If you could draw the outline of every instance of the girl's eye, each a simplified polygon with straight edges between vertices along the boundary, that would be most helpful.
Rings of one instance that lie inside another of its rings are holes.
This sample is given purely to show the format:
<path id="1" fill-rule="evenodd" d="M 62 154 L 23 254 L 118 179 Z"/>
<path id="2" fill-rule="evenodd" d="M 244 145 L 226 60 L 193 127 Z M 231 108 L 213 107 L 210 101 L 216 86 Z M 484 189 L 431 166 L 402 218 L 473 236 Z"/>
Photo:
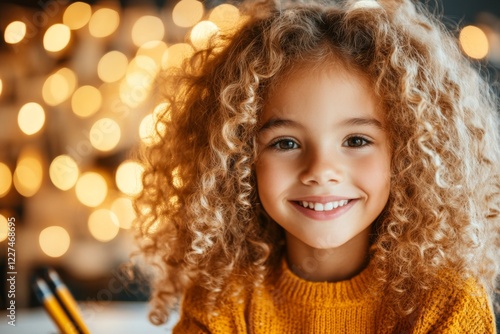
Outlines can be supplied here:
<path id="1" fill-rule="evenodd" d="M 294 140 L 290 139 L 281 139 L 272 143 L 271 146 L 272 147 L 275 149 L 280 150 L 290 150 L 299 148 L 299 146 Z"/>
<path id="2" fill-rule="evenodd" d="M 358 136 L 354 136 L 349 138 L 344 142 L 343 146 L 356 148 L 365 146 L 371 144 L 372 142 L 362 137 Z"/>

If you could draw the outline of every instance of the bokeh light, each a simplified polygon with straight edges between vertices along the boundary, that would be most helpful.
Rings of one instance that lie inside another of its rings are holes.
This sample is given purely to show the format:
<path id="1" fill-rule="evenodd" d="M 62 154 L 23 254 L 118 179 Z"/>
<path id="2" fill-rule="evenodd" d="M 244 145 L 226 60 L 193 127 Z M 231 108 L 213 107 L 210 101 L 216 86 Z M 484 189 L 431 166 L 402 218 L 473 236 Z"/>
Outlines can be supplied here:
<path id="1" fill-rule="evenodd" d="M 50 165 L 49 170 L 49 175 L 52 182 L 56 187 L 62 190 L 68 190 L 72 188 L 76 183 L 78 179 L 79 175 L 79 169 L 77 163 L 70 156 L 66 155 L 60 155 L 54 159 Z"/>
<path id="2" fill-rule="evenodd" d="M 177 26 L 182 27 L 191 27 L 201 20 L 204 14 L 204 8 L 202 3 L 198 1 L 194 0 L 180 0 L 175 6 L 172 12 L 172 17 L 173 21 Z"/>
<path id="3" fill-rule="evenodd" d="M 120 18 L 118 12 L 112 9 L 108 8 L 101 8 L 94 12 L 90 19 L 89 24 L 89 30 L 91 35 L 97 38 L 101 38 L 106 37 L 114 33 L 118 27 L 120 22 Z"/>
<path id="4" fill-rule="evenodd" d="M 216 24 L 210 21 L 202 21 L 194 26 L 190 34 L 190 38 L 191 42 L 195 48 L 200 49 L 204 49 L 208 47 L 210 41 L 213 36 L 217 35 L 219 29 Z"/>
<path id="5" fill-rule="evenodd" d="M 3 87 L 3 81 L 0 77 L 0 97 L 2 95 Z"/>
<path id="6" fill-rule="evenodd" d="M 125 75 L 128 63 L 127 57 L 122 53 L 118 51 L 110 51 L 103 56 L 100 60 L 98 64 L 98 75 L 101 80 L 108 83 L 114 82 L 119 80 Z"/>
<path id="7" fill-rule="evenodd" d="M 1 242 L 7 239 L 8 233 L 8 221 L 6 217 L 0 214 L 0 242 Z"/>
<path id="8" fill-rule="evenodd" d="M 94 172 L 86 172 L 81 175 L 78 180 L 75 187 L 76 195 L 79 201 L 83 204 L 90 207 L 95 207 L 101 204 L 105 199 L 107 195 L 108 191 L 108 187 L 107 183 L 105 179 L 101 174 Z"/>
<path id="9" fill-rule="evenodd" d="M 5 29 L 4 36 L 5 42 L 9 44 L 16 44 L 22 41 L 24 38 L 26 34 L 26 25 L 24 22 L 18 21 L 14 21 L 9 24 Z"/>
<path id="10" fill-rule="evenodd" d="M 142 191 L 143 187 L 142 182 L 142 175 L 145 169 L 140 164 L 134 161 L 127 160 L 122 163 L 117 169 L 115 177 L 116 184 L 119 190 L 125 194 L 130 196 L 134 196 L 138 194 Z"/>
<path id="11" fill-rule="evenodd" d="M 135 218 L 136 218 L 135 209 L 134 211 L 132 200 L 124 197 L 120 197 L 112 202 L 111 210 L 116 216 L 118 218 L 119 226 L 124 229 L 130 229 Z"/>
<path id="12" fill-rule="evenodd" d="M 152 41 L 161 41 L 164 37 L 165 30 L 162 20 L 155 16 L 148 15 L 140 17 L 133 26 L 132 31 L 132 40 L 135 46 L 139 47 L 145 43 Z"/>
<path id="13" fill-rule="evenodd" d="M 161 139 L 161 138 L 165 133 L 166 129 L 166 125 L 162 122 L 157 122 L 161 117 L 167 121 L 170 121 L 169 114 L 165 114 L 169 105 L 167 102 L 162 102 L 155 107 L 152 113 L 145 116 L 141 122 L 139 128 L 139 136 L 142 142 L 147 145 L 152 145 L 158 143 Z"/>
<path id="14" fill-rule="evenodd" d="M 145 56 L 136 56 L 128 65 L 126 76 L 120 85 L 120 99 L 127 105 L 131 107 L 136 107 L 146 100 L 149 96 L 153 84 L 159 70 L 158 66 L 152 58 Z"/>
<path id="15" fill-rule="evenodd" d="M 97 112 L 101 108 L 102 102 L 102 97 L 100 91 L 96 88 L 89 85 L 79 87 L 72 95 L 71 103 L 72 109 L 75 114 L 83 118 L 89 117 Z"/>
<path id="16" fill-rule="evenodd" d="M 460 32 L 459 38 L 460 44 L 464 52 L 470 57 L 476 59 L 482 59 L 488 55 L 489 49 L 489 44 L 488 39 L 485 33 L 479 28 L 475 26 L 470 25 L 463 28 Z"/>
<path id="17" fill-rule="evenodd" d="M 169 106 L 169 103 L 167 102 L 161 102 L 154 108 L 153 113 L 155 120 L 157 120 L 161 118 L 165 119 L 166 121 L 170 121 L 170 114 L 168 110 Z"/>
<path id="18" fill-rule="evenodd" d="M 87 24 L 91 18 L 92 10 L 90 5 L 86 3 L 82 2 L 74 2 L 66 8 L 63 17 L 63 23 L 68 26 L 72 30 L 76 30 L 81 28 Z"/>
<path id="19" fill-rule="evenodd" d="M 161 64 L 162 57 L 166 50 L 167 50 L 167 46 L 165 42 L 161 41 L 151 41 L 141 45 L 137 51 L 136 55 L 139 56 L 145 56 L 151 58 L 155 63 L 157 67 Z"/>
<path id="20" fill-rule="evenodd" d="M 121 131 L 120 127 L 117 122 L 112 119 L 108 118 L 103 118 L 96 121 L 92 126 L 89 134 L 91 145 L 95 148 L 101 151 L 109 151 L 115 148 L 119 142 L 121 138 Z"/>
<path id="21" fill-rule="evenodd" d="M 221 31 L 226 32 L 233 30 L 237 27 L 240 19 L 240 13 L 237 7 L 229 4 L 221 4 L 212 10 L 209 16 L 209 20 L 216 24 Z"/>
<path id="22" fill-rule="evenodd" d="M 40 247 L 45 254 L 49 256 L 54 258 L 59 257 L 65 254 L 69 248 L 71 240 L 68 232 L 63 227 L 59 226 L 50 226 L 41 231 L 39 237 L 39 243 Z"/>
<path id="23" fill-rule="evenodd" d="M 190 58 L 194 54 L 194 50 L 192 46 L 186 43 L 176 43 L 178 44 L 171 45 L 164 54 L 162 58 L 162 66 L 165 70 L 170 67 L 180 67 L 185 59 Z"/>
<path id="24" fill-rule="evenodd" d="M 146 144 L 147 145 L 152 145 L 159 142 L 160 137 L 158 135 L 155 126 L 156 126 L 153 114 L 147 114 L 143 119 L 140 124 L 139 129 L 139 136 L 142 142 Z"/>
<path id="25" fill-rule="evenodd" d="M 141 122 L 139 128 L 139 136 L 142 142 L 147 145 L 152 145 L 157 143 L 161 140 L 161 136 L 166 132 L 166 125 L 162 122 L 158 123 L 159 112 L 157 110 L 162 108 L 166 108 L 166 103 L 163 103 L 156 107 L 154 112 L 145 116 Z"/>
<path id="26" fill-rule="evenodd" d="M 43 180 L 43 170 L 41 153 L 38 150 L 28 147 L 23 150 L 19 156 L 16 168 L 13 177 L 13 182 L 18 193 L 25 197 L 30 197 L 36 194 L 40 188 Z"/>
<path id="27" fill-rule="evenodd" d="M 27 103 L 20 108 L 18 115 L 18 124 L 22 132 L 28 135 L 32 135 L 38 132 L 43 126 L 45 122 L 45 113 L 43 107 L 37 103 L 31 102 Z"/>
<path id="28" fill-rule="evenodd" d="M 5 164 L 0 162 L 0 198 L 3 197 L 8 194 L 12 186 L 12 176 L 10 168 Z"/>
<path id="29" fill-rule="evenodd" d="M 46 30 L 43 40 L 44 49 L 50 52 L 57 52 L 63 50 L 67 46 L 70 41 L 71 36 L 71 32 L 69 27 L 63 24 L 58 23 L 53 25 Z"/>
<path id="30" fill-rule="evenodd" d="M 107 242 L 115 238 L 119 231 L 119 223 L 118 219 L 115 214 L 111 211 L 106 209 L 100 209 L 91 213 L 88 220 L 88 228 L 92 236 L 97 240 L 103 242 Z"/>
<path id="31" fill-rule="evenodd" d="M 56 72 L 48 77 L 43 86 L 42 91 L 42 96 L 44 100 L 48 105 L 53 106 L 57 105 L 63 102 L 70 97 L 73 93 L 75 89 L 77 83 L 77 79 L 75 73 L 71 70 L 67 68 L 62 68 Z"/>

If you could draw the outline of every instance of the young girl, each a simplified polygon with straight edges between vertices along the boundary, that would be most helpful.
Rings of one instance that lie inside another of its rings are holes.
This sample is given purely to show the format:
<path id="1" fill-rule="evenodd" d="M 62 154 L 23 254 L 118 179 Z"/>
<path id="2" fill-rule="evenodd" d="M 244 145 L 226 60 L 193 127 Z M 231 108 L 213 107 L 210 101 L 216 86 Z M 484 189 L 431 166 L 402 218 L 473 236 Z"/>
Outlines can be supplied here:
<path id="1" fill-rule="evenodd" d="M 180 302 L 180 320 L 173 333 L 494 333 L 492 298 L 499 269 L 500 181 L 499 123 L 495 96 L 476 70 L 459 51 L 456 40 L 424 9 L 408 0 L 361 1 L 312 4 L 287 4 L 261 3 L 245 9 L 246 19 L 230 37 L 216 40 L 212 48 L 196 54 L 180 71 L 167 73 L 165 86 L 169 107 L 158 124 L 165 127 L 161 142 L 145 151 L 144 193 L 136 200 L 139 217 L 138 238 L 142 252 L 159 268 L 152 300 L 151 322 L 163 324 Z"/>

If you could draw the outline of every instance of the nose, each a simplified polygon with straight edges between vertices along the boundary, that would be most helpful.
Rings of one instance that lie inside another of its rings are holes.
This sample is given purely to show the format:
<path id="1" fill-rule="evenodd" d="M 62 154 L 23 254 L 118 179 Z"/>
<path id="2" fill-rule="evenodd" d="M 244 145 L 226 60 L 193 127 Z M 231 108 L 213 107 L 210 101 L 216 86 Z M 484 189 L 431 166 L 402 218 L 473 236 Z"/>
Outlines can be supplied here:
<path id="1" fill-rule="evenodd" d="M 341 157 L 329 151 L 321 152 L 315 151 L 317 152 L 311 152 L 304 157 L 304 168 L 299 177 L 302 183 L 308 185 L 322 185 L 330 183 L 337 183 L 342 181 L 343 175 L 343 171 Z"/>

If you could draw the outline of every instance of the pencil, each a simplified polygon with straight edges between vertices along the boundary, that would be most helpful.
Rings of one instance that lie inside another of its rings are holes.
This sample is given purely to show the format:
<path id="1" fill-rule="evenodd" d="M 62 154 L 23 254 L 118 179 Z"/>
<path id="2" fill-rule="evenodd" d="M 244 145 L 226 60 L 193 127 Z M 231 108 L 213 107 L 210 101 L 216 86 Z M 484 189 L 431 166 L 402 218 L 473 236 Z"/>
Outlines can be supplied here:
<path id="1" fill-rule="evenodd" d="M 78 334 L 77 330 L 74 326 L 69 318 L 59 304 L 57 300 L 50 290 L 46 283 L 41 279 L 37 278 L 34 285 L 36 293 L 39 299 L 42 303 L 44 307 L 58 327 L 62 333 L 67 334 Z"/>
<path id="2" fill-rule="evenodd" d="M 54 270 L 50 269 L 48 272 L 48 276 L 50 280 L 51 280 L 55 287 L 55 292 L 57 296 L 60 300 L 73 322 L 78 328 L 82 334 L 90 334 L 89 330 L 85 324 L 80 312 L 78 305 L 71 293 L 64 283 L 62 281 L 59 276 Z"/>

